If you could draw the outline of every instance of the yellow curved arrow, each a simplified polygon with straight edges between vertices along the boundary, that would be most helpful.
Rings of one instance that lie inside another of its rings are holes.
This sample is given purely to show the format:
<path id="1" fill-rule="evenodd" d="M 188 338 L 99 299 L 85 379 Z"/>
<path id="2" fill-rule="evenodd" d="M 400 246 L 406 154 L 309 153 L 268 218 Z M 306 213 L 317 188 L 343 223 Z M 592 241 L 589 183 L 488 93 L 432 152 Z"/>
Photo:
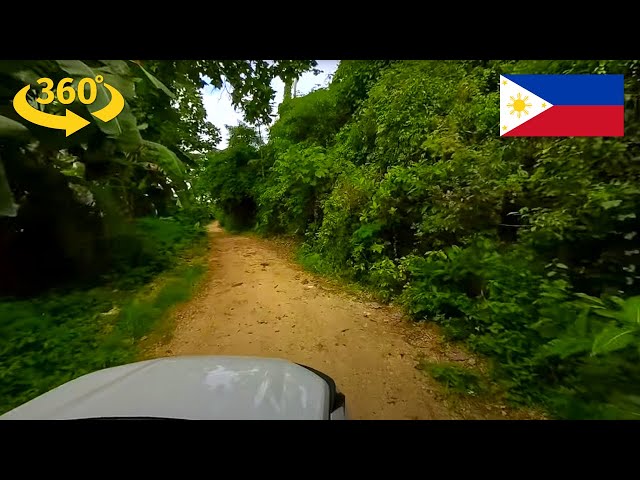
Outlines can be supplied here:
<path id="1" fill-rule="evenodd" d="M 88 121 L 67 109 L 66 108 L 65 116 L 61 116 L 45 113 L 31 106 L 28 102 L 26 96 L 31 86 L 28 85 L 23 88 L 14 96 L 13 103 L 14 108 L 20 116 L 30 122 L 44 127 L 65 130 L 67 137 L 89 124 Z"/>
<path id="2" fill-rule="evenodd" d="M 104 107 L 96 112 L 92 112 L 92 114 L 102 121 L 107 122 L 115 118 L 123 109 L 125 104 L 124 99 L 120 92 L 107 83 L 102 84 L 108 89 L 111 94 L 111 101 Z"/>

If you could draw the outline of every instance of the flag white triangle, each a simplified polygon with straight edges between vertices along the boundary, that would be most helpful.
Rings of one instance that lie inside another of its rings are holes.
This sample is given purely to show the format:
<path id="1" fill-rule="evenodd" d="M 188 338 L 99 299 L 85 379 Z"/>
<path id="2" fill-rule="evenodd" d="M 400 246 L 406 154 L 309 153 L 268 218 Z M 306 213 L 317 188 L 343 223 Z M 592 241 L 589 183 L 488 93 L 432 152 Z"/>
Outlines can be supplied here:
<path id="1" fill-rule="evenodd" d="M 500 136 L 505 134 L 552 107 L 553 105 L 549 102 L 501 75 L 500 78 Z"/>

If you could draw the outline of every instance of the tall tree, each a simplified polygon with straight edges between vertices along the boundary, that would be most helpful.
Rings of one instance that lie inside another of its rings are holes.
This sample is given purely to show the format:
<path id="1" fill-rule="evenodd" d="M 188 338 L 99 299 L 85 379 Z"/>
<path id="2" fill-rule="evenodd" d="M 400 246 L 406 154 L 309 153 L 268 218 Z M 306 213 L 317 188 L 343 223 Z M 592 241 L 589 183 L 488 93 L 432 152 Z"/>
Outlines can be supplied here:
<path id="1" fill-rule="evenodd" d="M 104 241 L 114 235 L 131 218 L 143 215 L 166 215 L 190 203 L 193 195 L 187 183 L 193 155 L 212 150 L 220 134 L 206 118 L 200 89 L 207 83 L 219 88 L 230 85 L 234 105 L 243 109 L 247 122 L 269 123 L 274 92 L 270 82 L 284 71 L 301 71 L 313 67 L 314 61 L 211 60 L 141 61 L 46 60 L 42 61 L 1 61 L 0 67 L 0 216 L 0 276 L 12 285 L 1 284 L 0 288 L 32 285 L 37 274 L 46 283 L 96 270 L 107 256 Z M 124 110 L 110 122 L 94 122 L 91 112 L 109 103 L 110 95 L 103 85 L 98 85 L 97 100 L 89 106 L 76 101 L 66 106 L 55 100 L 41 108 L 48 114 L 63 115 L 67 109 L 89 121 L 88 125 L 67 138 L 64 133 L 37 126 L 17 115 L 11 102 L 17 91 L 29 83 L 28 100 L 33 103 L 41 94 L 42 86 L 36 81 L 44 76 L 56 83 L 70 76 L 76 89 L 80 79 L 99 75 L 121 92 L 125 100 Z"/>

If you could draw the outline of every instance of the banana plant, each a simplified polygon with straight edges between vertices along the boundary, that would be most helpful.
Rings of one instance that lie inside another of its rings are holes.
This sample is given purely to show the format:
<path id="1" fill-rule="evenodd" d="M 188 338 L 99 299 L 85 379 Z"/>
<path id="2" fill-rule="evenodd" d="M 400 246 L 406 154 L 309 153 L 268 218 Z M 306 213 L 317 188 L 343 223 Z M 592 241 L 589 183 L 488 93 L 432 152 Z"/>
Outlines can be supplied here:
<path id="1" fill-rule="evenodd" d="M 128 102 L 136 97 L 136 85 L 143 80 L 166 96 L 173 96 L 172 92 L 161 82 L 139 64 L 133 61 L 109 60 L 85 62 L 78 60 L 21 61 L 0 61 L 0 161 L 11 163 L 6 170 L 0 163 L 0 215 L 15 215 L 17 210 L 10 188 L 12 171 L 15 175 L 21 170 L 22 156 L 19 149 L 27 148 L 40 150 L 50 159 L 55 158 L 55 152 L 64 149 L 70 151 L 85 168 L 88 178 L 99 181 L 104 174 L 117 175 L 123 161 L 130 160 L 147 169 L 152 168 L 161 173 L 174 184 L 176 190 L 185 188 L 184 181 L 185 169 L 180 159 L 165 146 L 144 140 Z M 67 109 L 91 123 L 67 138 L 62 131 L 45 128 L 29 122 L 18 115 L 11 104 L 14 94 L 27 83 L 31 86 L 27 96 L 32 105 L 47 113 L 63 116 Z M 70 86 L 76 90 L 81 79 L 102 77 L 103 81 L 96 83 L 96 100 L 88 105 L 77 100 L 65 106 L 56 100 L 44 106 L 34 102 L 40 95 L 43 87 L 37 80 L 44 77 L 49 78 L 55 83 L 66 77 L 74 79 Z M 110 84 L 121 93 L 125 101 L 124 109 L 112 120 L 105 122 L 92 117 L 92 113 L 104 108 L 111 100 L 111 96 L 104 84 Z M 82 179 L 73 179 L 77 183 L 81 183 Z"/>

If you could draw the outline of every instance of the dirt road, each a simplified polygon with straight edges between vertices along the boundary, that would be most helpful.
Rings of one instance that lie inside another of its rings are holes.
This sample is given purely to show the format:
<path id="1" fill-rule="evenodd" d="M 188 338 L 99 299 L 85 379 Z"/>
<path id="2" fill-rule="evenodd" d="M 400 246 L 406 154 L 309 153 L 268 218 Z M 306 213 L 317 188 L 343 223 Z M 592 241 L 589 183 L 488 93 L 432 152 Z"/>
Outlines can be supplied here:
<path id="1" fill-rule="evenodd" d="M 498 404 L 492 405 L 465 402 L 453 408 L 450 399 L 431 378 L 415 368 L 420 354 L 438 360 L 447 359 L 475 363 L 475 359 L 465 353 L 454 351 L 444 343 L 433 326 L 413 325 L 404 319 L 399 309 L 369 301 L 345 292 L 339 286 L 305 271 L 291 260 L 284 250 L 268 240 L 224 233 L 216 223 L 210 226 L 212 246 L 210 253 L 210 271 L 203 285 L 193 299 L 175 311 L 175 330 L 169 342 L 154 346 L 153 356 L 200 354 L 251 355 L 284 358 L 316 368 L 332 376 L 346 396 L 352 417 L 358 419 L 426 419 L 519 417 Z"/>

